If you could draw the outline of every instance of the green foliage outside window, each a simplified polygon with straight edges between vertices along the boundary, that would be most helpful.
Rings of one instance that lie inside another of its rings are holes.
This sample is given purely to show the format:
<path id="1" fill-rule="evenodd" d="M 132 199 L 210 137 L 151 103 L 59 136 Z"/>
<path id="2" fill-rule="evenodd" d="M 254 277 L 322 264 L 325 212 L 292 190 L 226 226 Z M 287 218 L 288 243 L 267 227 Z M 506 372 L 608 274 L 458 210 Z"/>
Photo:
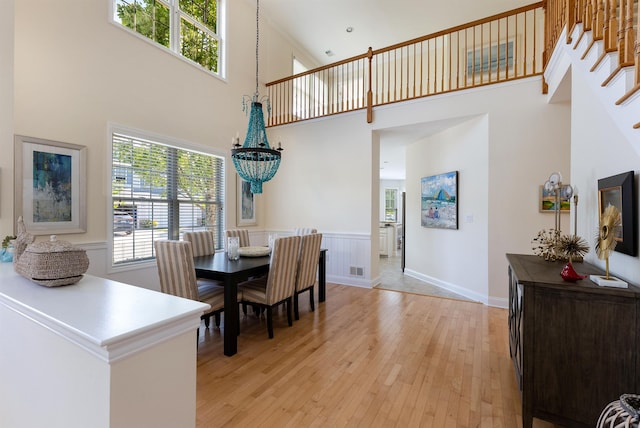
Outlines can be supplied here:
<path id="1" fill-rule="evenodd" d="M 182 11 L 190 16 L 210 29 L 212 32 L 217 33 L 217 0 L 179 0 L 179 6 Z"/>
<path id="2" fill-rule="evenodd" d="M 218 41 L 194 25 L 183 19 L 181 26 L 181 54 L 185 57 L 199 64 L 208 70 L 215 72 L 217 71 L 218 57 Z"/>
<path id="3" fill-rule="evenodd" d="M 136 0 L 130 3 L 123 1 L 118 1 L 117 5 L 117 16 L 119 17 L 121 24 L 154 41 L 166 47 L 170 47 L 170 25 L 169 8 L 161 3 L 151 0 Z"/>
<path id="4" fill-rule="evenodd" d="M 120 24 L 176 52 L 200 65 L 211 72 L 218 73 L 219 67 L 219 39 L 217 34 L 218 24 L 218 0 L 170 0 L 165 2 L 158 0 L 114 0 L 116 7 L 116 16 Z M 172 29 L 170 25 L 170 15 L 173 7 L 176 13 L 176 28 Z M 172 46 L 172 30 L 178 33 L 179 46 Z"/>

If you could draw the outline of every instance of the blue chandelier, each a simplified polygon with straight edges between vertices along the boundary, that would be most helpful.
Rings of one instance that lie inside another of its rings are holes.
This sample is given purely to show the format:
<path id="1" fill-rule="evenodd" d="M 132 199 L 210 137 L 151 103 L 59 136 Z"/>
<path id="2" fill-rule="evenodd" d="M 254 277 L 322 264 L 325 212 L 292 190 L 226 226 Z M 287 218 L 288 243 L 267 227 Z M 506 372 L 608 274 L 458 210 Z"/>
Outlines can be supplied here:
<path id="1" fill-rule="evenodd" d="M 259 59 L 258 55 L 259 37 L 259 0 L 256 0 L 256 90 L 251 100 L 251 106 L 247 134 L 243 145 L 239 145 L 239 139 L 237 135 L 230 154 L 235 168 L 241 178 L 250 183 L 251 193 L 256 194 L 262 193 L 262 183 L 271 180 L 275 175 L 280 164 L 282 148 L 272 149 L 269 144 L 266 133 L 262 107 L 262 101 L 266 101 L 268 113 L 270 110 L 269 101 L 267 97 L 260 98 L 258 87 L 258 67 Z M 243 99 L 243 111 L 247 111 L 247 99 L 250 97 L 246 96 Z"/>

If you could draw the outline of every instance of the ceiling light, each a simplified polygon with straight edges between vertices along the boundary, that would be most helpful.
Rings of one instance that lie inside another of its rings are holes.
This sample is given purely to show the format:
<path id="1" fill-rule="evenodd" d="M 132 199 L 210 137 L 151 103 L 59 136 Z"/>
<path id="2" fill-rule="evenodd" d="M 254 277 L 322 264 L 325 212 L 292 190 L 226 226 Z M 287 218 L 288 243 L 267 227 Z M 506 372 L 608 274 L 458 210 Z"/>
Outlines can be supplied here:
<path id="1" fill-rule="evenodd" d="M 330 57 L 333 56 L 334 56 L 334 54 L 331 50 L 327 50 L 326 49 L 325 54 Z"/>
<path id="2" fill-rule="evenodd" d="M 349 33 L 353 32 L 354 28 L 353 30 L 353 27 L 347 27 L 346 30 L 347 33 Z"/>
<path id="3" fill-rule="evenodd" d="M 272 149 L 268 143 L 263 116 L 262 103 L 263 99 L 269 102 L 267 97 L 260 98 L 258 90 L 258 66 L 259 60 L 258 56 L 259 38 L 259 0 L 256 0 L 256 89 L 253 97 L 245 96 L 243 100 L 243 110 L 246 110 L 246 100 L 251 99 L 251 106 L 249 124 L 244 144 L 240 146 L 238 134 L 234 140 L 231 155 L 234 166 L 241 178 L 250 183 L 251 193 L 256 194 L 262 193 L 262 183 L 271 180 L 278 169 L 281 159 L 281 153 L 282 149 L 279 144 L 278 150 Z M 268 103 L 266 110 L 270 111 Z"/>

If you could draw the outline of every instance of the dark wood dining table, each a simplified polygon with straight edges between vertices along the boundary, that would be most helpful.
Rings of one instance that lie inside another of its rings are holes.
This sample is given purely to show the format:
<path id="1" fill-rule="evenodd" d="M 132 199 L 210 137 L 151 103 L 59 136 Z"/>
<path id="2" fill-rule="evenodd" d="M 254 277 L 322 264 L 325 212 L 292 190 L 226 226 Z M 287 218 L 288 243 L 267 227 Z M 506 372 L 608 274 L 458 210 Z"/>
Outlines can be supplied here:
<path id="1" fill-rule="evenodd" d="M 237 285 L 251 277 L 259 276 L 267 273 L 269 269 L 270 256 L 254 257 L 241 257 L 236 261 L 229 260 L 226 253 L 221 252 L 216 254 L 194 257 L 195 268 L 197 277 L 222 281 L 224 285 L 224 355 L 231 356 L 237 354 L 237 343 L 239 311 L 237 299 Z M 321 249 L 318 271 L 318 300 L 324 303 L 326 296 L 326 249 Z"/>

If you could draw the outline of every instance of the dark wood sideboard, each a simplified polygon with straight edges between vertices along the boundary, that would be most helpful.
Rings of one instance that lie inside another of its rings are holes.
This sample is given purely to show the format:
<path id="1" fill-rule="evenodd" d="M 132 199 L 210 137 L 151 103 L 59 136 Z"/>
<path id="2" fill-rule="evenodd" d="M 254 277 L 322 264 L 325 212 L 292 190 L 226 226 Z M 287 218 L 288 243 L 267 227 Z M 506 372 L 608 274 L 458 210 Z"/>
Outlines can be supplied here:
<path id="1" fill-rule="evenodd" d="M 600 287 L 587 278 L 574 283 L 564 282 L 560 276 L 564 262 L 548 262 L 535 255 L 506 254 L 509 264 L 509 326 L 510 352 L 519 386 L 522 392 L 523 427 L 531 428 L 533 416 L 568 427 L 594 427 L 601 412 L 609 402 L 618 399 L 622 393 L 640 393 L 640 361 L 638 354 L 640 339 L 640 288 L 630 284 L 628 289 Z M 602 274 L 602 270 L 587 263 L 573 263 L 579 274 Z"/>

